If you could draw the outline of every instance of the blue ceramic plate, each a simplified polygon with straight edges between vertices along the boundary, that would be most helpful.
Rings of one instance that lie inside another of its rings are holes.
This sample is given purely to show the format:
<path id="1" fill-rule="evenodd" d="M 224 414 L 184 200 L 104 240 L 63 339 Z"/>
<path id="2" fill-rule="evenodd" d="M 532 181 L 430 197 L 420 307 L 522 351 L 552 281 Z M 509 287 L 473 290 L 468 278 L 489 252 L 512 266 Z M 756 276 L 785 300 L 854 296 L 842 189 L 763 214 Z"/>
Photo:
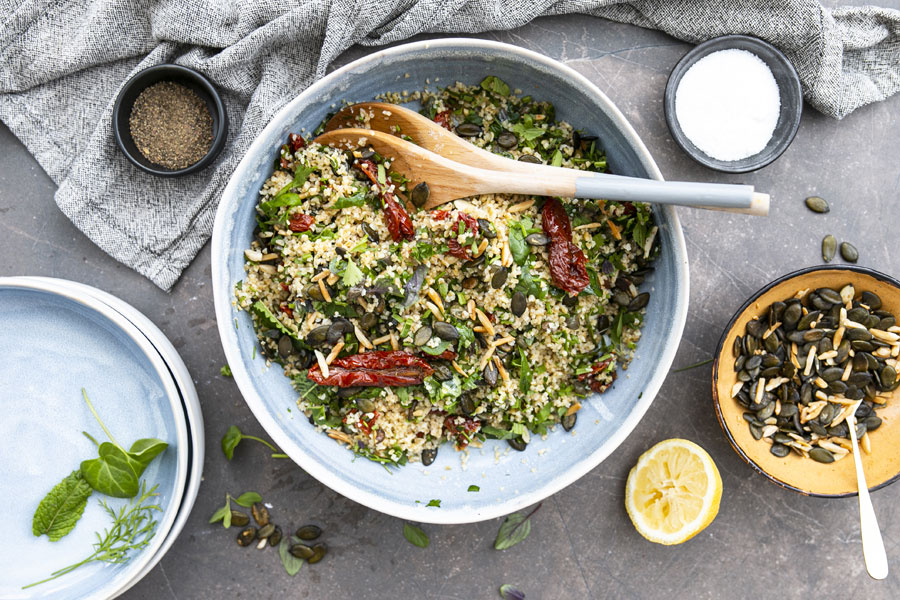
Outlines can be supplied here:
<path id="1" fill-rule="evenodd" d="M 72 281 L 41 277 L 28 277 L 24 279 L 54 284 L 70 289 L 74 293 L 81 293 L 92 297 L 114 309 L 136 326 L 158 352 L 172 376 L 180 394 L 188 428 L 188 458 L 187 485 L 179 507 L 176 518 L 163 543 L 152 558 L 128 583 L 121 591 L 129 589 L 153 569 L 171 547 L 184 527 L 197 497 L 202 476 L 202 469 L 204 458 L 204 438 L 203 417 L 198 395 L 189 372 L 177 351 L 162 331 L 151 321 L 134 307 L 120 299 L 96 288 Z"/>
<path id="2" fill-rule="evenodd" d="M 378 52 L 330 73 L 283 108 L 250 147 L 225 190 L 217 214 L 212 241 L 212 268 L 217 320 L 227 360 L 246 401 L 258 420 L 284 451 L 311 475 L 340 493 L 367 506 L 398 517 L 422 522 L 463 523 L 493 518 L 535 503 L 578 479 L 601 462 L 624 440 L 646 411 L 665 378 L 679 343 L 686 316 L 689 282 L 686 250 L 680 225 L 673 207 L 655 211 L 662 251 L 653 275 L 641 288 L 652 292 L 643 334 L 633 363 L 610 391 L 585 403 L 572 434 L 559 428 L 545 439 L 532 441 L 524 453 L 510 452 L 506 442 L 488 441 L 482 449 L 472 449 L 466 466 L 448 444 L 442 448 L 435 463 L 425 469 L 419 462 L 389 473 L 378 464 L 354 456 L 323 434 L 317 434 L 295 405 L 297 395 L 277 365 L 270 368 L 254 349 L 257 343 L 249 315 L 232 307 L 234 284 L 245 277 L 243 251 L 251 241 L 259 188 L 271 174 L 273 162 L 288 133 L 314 129 L 341 100 L 366 101 L 383 92 L 421 89 L 429 79 L 432 87 L 460 81 L 473 85 L 492 74 L 535 98 L 554 102 L 559 118 L 600 137 L 614 173 L 660 179 L 660 172 L 637 134 L 612 102 L 592 83 L 572 69 L 542 55 L 505 44 L 477 40 L 449 39 L 408 44 Z M 427 506 L 430 500 L 441 500 L 440 508 Z M 478 485 L 480 492 L 468 492 L 469 485 Z"/>
<path id="3" fill-rule="evenodd" d="M 185 489 L 187 469 L 187 429 L 178 391 L 158 353 L 131 323 L 108 307 L 54 283 L 30 281 L 26 278 L 0 278 L 0 387 L 4 416 L 0 421 L 0 434 L 7 447 L 0 455 L 0 480 L 4 497 L 8 499 L 4 543 L 0 547 L 4 575 L 0 580 L 0 598 L 65 598 L 114 597 L 153 558 L 174 522 Z M 91 563 L 49 583 L 23 590 L 23 585 L 46 578 L 50 573 L 91 555 L 95 532 L 109 527 L 111 521 L 98 502 L 102 498 L 116 509 L 127 501 L 92 494 L 83 516 L 71 533 L 57 542 L 31 535 L 32 514 L 43 496 L 85 459 L 96 455 L 96 448 L 81 432 L 86 431 L 102 442 L 106 437 L 80 396 L 82 386 L 113 435 L 125 446 L 142 437 L 157 437 L 170 443 L 169 448 L 148 467 L 141 478 L 159 487 L 156 537 L 126 564 Z"/>

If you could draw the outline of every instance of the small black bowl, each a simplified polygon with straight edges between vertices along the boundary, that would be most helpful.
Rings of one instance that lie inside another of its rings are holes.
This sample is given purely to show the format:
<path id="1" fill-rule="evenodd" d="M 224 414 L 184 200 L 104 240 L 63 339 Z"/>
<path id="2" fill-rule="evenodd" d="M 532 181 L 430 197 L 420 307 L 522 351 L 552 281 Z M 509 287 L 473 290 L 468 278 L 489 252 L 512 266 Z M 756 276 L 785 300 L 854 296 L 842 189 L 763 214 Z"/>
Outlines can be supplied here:
<path id="1" fill-rule="evenodd" d="M 664 101 L 666 122 L 673 137 L 686 153 L 698 162 L 710 168 L 724 172 L 743 173 L 760 169 L 777 159 L 791 144 L 799 127 L 802 111 L 803 98 L 801 84 L 795 68 L 783 53 L 770 44 L 757 38 L 743 35 L 728 35 L 712 39 L 697 46 L 686 54 L 674 67 L 669 77 L 665 92 Z M 714 52 L 729 49 L 739 49 L 749 51 L 761 59 L 771 70 L 779 89 L 781 105 L 779 117 L 771 138 L 765 148 L 757 154 L 736 161 L 723 161 L 711 157 L 695 146 L 682 130 L 677 120 L 675 109 L 675 95 L 680 81 L 689 68 L 702 58 Z"/>
<path id="2" fill-rule="evenodd" d="M 113 109 L 113 129 L 118 146 L 129 160 L 136 166 L 147 173 L 163 177 L 176 177 L 196 172 L 210 165 L 224 147 L 227 136 L 227 114 L 220 96 L 208 79 L 195 70 L 175 64 L 160 64 L 140 71 L 124 84 L 118 96 Z M 138 149 L 131 135 L 129 120 L 136 99 L 143 90 L 159 81 L 171 81 L 185 86 L 194 91 L 205 103 L 212 118 L 213 139 L 209 150 L 205 156 L 195 163 L 183 169 L 173 170 L 153 163 L 144 157 Z"/>

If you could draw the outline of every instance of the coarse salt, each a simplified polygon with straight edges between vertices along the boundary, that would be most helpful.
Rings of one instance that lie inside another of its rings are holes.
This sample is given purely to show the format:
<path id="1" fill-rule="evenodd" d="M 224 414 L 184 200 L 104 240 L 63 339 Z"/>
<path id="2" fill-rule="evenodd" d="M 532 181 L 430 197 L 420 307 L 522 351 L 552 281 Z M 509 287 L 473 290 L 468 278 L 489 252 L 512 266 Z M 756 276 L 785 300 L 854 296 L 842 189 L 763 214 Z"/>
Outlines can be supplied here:
<path id="1" fill-rule="evenodd" d="M 723 161 L 736 161 L 755 155 L 764 149 L 771 138 L 777 123 L 781 106 L 779 88 L 769 67 L 756 55 L 746 50 L 728 49 L 712 53 L 699 60 L 687 70 L 679 83 L 675 96 L 675 111 L 677 120 L 682 130 L 695 146 L 710 157 Z"/>

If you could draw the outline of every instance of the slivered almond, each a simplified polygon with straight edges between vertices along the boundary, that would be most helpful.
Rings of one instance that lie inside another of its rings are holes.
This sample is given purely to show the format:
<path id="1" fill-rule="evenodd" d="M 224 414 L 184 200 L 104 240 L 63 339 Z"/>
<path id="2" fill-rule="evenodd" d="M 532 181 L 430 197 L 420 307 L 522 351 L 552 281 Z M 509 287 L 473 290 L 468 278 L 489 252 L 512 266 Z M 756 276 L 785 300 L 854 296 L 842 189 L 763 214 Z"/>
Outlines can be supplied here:
<path id="1" fill-rule="evenodd" d="M 329 378 L 329 372 L 328 365 L 322 352 L 316 349 L 314 352 L 319 367 L 321 371 L 324 378 Z"/>
<path id="2" fill-rule="evenodd" d="M 376 346 L 383 344 L 390 341 L 392 335 L 388 334 L 387 334 L 373 340 L 372 341 L 371 343 Z"/>
<path id="3" fill-rule="evenodd" d="M 358 326 L 359 325 L 354 324 L 354 332 L 357 339 L 361 345 L 368 349 L 373 349 L 374 347 L 373 343 L 368 339 Z"/>
<path id="4" fill-rule="evenodd" d="M 510 377 L 507 371 L 498 357 L 496 355 L 492 357 L 495 365 L 500 375 L 502 380 L 507 383 L 510 381 Z"/>
<path id="5" fill-rule="evenodd" d="M 454 360 L 452 362 L 451 360 L 451 365 L 457 373 L 458 373 L 462 376 L 464 377 L 468 376 L 466 374 L 459 364 Z"/>
<path id="6" fill-rule="evenodd" d="M 851 374 L 852 370 L 852 365 L 853 361 L 848 361 L 843 373 L 842 372 L 841 381 L 842 381 L 846 382 Z"/>
<path id="7" fill-rule="evenodd" d="M 328 437 L 340 442 L 344 443 L 348 445 L 352 445 L 352 440 L 347 434 L 339 430 L 331 429 L 327 431 Z"/>
<path id="8" fill-rule="evenodd" d="M 862 435 L 861 441 L 860 439 L 862 448 L 866 454 L 871 454 L 871 442 L 867 432 Z"/>
<path id="9" fill-rule="evenodd" d="M 813 367 L 813 361 L 816 355 L 816 351 L 817 349 L 815 345 L 810 347 L 810 349 L 806 361 L 804 372 L 804 376 L 808 376 L 811 372 Z"/>
<path id="10" fill-rule="evenodd" d="M 399 348 L 397 338 L 394 332 L 391 332 L 390 336 L 390 340 L 391 346 L 394 351 L 397 351 Z"/>
<path id="11" fill-rule="evenodd" d="M 487 349 L 485 353 L 480 360 L 478 369 L 482 371 L 492 356 L 496 346 L 490 345 Z"/>
<path id="12" fill-rule="evenodd" d="M 492 336 L 495 335 L 495 331 L 493 325 L 483 311 L 476 307 L 475 311 L 478 318 L 482 325 L 486 330 L 488 334 Z"/>
<path id="13" fill-rule="evenodd" d="M 515 342 L 515 338 L 511 336 L 507 336 L 502 338 L 501 338 L 492 342 L 494 346 L 500 346 L 511 343 Z"/>
<path id="14" fill-rule="evenodd" d="M 426 291 L 426 294 L 431 300 L 438 308 L 442 315 L 444 312 L 444 307 L 443 302 L 440 296 L 433 288 L 429 287 Z"/>
<path id="15" fill-rule="evenodd" d="M 481 256 L 488 247 L 488 239 L 483 239 L 477 248 L 474 254 L 473 253 L 473 258 L 477 258 Z"/>
<path id="16" fill-rule="evenodd" d="M 438 320 L 443 320 L 443 312 L 433 303 L 429 301 L 425 301 L 426 306 Z"/>
<path id="17" fill-rule="evenodd" d="M 579 402 L 575 402 L 568 408 L 565 414 L 565 416 L 570 416 L 570 415 L 575 413 L 579 410 L 580 410 L 582 406 Z"/>
<path id="18" fill-rule="evenodd" d="M 768 338 L 772 333 L 779 328 L 782 324 L 781 322 L 776 322 L 768 329 L 766 331 L 763 335 L 764 340 Z"/>
<path id="19" fill-rule="evenodd" d="M 332 299 L 329 292 L 322 279 L 318 279 L 318 285 L 322 296 L 325 301 L 331 303 Z"/>
<path id="20" fill-rule="evenodd" d="M 507 212 L 512 213 L 516 213 L 525 211 L 532 207 L 535 203 L 535 199 L 529 199 L 531 200 L 524 201 L 511 206 L 507 210 Z"/>
<path id="21" fill-rule="evenodd" d="M 333 361 L 339 355 L 345 344 L 342 340 L 336 344 L 329 354 L 325 361 L 327 365 L 330 365 Z"/>
<path id="22" fill-rule="evenodd" d="M 838 348 L 840 345 L 846 330 L 845 326 L 840 326 L 835 332 L 832 344 L 832 348 Z"/>
<path id="23" fill-rule="evenodd" d="M 509 245 L 508 240 L 504 240 L 502 245 L 501 254 L 501 264 L 505 267 L 509 268 L 512 264 L 512 257 Z"/>
<path id="24" fill-rule="evenodd" d="M 743 382 L 739 381 L 733 385 L 731 397 L 736 397 L 741 390 L 743 386 Z"/>
<path id="25" fill-rule="evenodd" d="M 617 240 L 621 240 L 621 233 L 618 227 L 612 220 L 608 219 L 607 223 L 611 231 L 613 238 Z"/>
<path id="26" fill-rule="evenodd" d="M 479 325 L 480 326 L 477 326 L 473 327 L 473 332 L 478 333 L 483 333 L 481 334 L 487 333 L 487 331 L 484 327 Z"/>
<path id="27" fill-rule="evenodd" d="M 476 311 L 475 313 L 476 304 L 473 299 L 469 299 L 467 305 L 467 309 L 471 320 L 477 320 Z"/>
<path id="28" fill-rule="evenodd" d="M 603 227 L 604 224 L 595 222 L 596 223 L 591 223 L 577 226 L 572 229 L 575 231 L 588 230 Z"/>
<path id="29" fill-rule="evenodd" d="M 323 279 L 327 278 L 330 274 L 330 270 L 326 269 L 317 274 L 310 279 L 311 282 L 318 282 Z"/>

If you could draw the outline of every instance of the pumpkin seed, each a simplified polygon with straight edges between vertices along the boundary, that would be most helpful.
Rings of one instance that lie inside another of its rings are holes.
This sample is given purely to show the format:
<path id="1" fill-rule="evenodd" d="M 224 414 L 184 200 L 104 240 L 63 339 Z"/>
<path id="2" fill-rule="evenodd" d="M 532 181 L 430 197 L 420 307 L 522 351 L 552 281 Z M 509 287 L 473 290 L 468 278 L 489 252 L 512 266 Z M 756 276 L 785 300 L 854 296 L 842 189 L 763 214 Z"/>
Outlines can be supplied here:
<path id="1" fill-rule="evenodd" d="M 462 123 L 456 127 L 456 131 L 457 135 L 464 137 L 475 137 L 480 136 L 482 132 L 482 127 L 474 123 Z"/>
<path id="2" fill-rule="evenodd" d="M 317 539 L 322 533 L 321 527 L 311 524 L 300 527 L 295 533 L 296 537 L 302 540 L 308 541 Z"/>
<path id="3" fill-rule="evenodd" d="M 843 304 L 843 301 L 839 292 L 829 288 L 821 288 L 816 291 L 819 297 L 825 300 L 831 304 Z"/>
<path id="4" fill-rule="evenodd" d="M 830 262 L 834 258 L 837 247 L 837 240 L 833 235 L 829 234 L 823 238 L 821 246 L 822 258 L 825 263 Z"/>
<path id="5" fill-rule="evenodd" d="M 576 423 L 577 417 L 577 413 L 572 413 L 565 416 L 561 420 L 561 424 L 565 431 L 571 431 L 574 427 Z"/>
<path id="6" fill-rule="evenodd" d="M 429 342 L 433 335 L 433 331 L 431 327 L 424 325 L 417 330 L 414 335 L 413 341 L 415 345 L 420 347 L 425 345 Z"/>
<path id="7" fill-rule="evenodd" d="M 432 464 L 436 458 L 438 452 L 438 448 L 430 448 L 422 451 L 421 456 L 422 463 L 424 466 L 428 466 Z"/>
<path id="8" fill-rule="evenodd" d="M 269 521 L 269 513 L 267 508 L 260 502 L 255 502 L 251 508 L 251 513 L 257 524 L 261 527 L 268 525 Z"/>
<path id="9" fill-rule="evenodd" d="M 640 294 L 639 294 L 627 304 L 626 311 L 629 312 L 636 312 L 642 309 L 648 305 L 650 297 L 650 292 L 645 292 Z"/>
<path id="10" fill-rule="evenodd" d="M 518 159 L 518 161 L 523 162 L 534 164 L 543 164 L 543 161 L 539 158 L 535 156 L 528 154 L 522 154 Z"/>
<path id="11" fill-rule="evenodd" d="M 308 560 L 315 554 L 314 550 L 310 547 L 304 544 L 295 544 L 290 547 L 289 552 L 294 556 L 301 559 Z"/>
<path id="12" fill-rule="evenodd" d="M 848 262 L 852 263 L 856 263 L 858 260 L 858 251 L 853 245 L 848 242 L 842 242 L 840 246 L 840 252 L 843 259 Z"/>
<path id="13" fill-rule="evenodd" d="M 267 537 L 269 545 L 272 547 L 278 546 L 282 539 L 283 535 L 281 528 L 279 526 L 275 526 L 273 532 Z"/>
<path id="14" fill-rule="evenodd" d="M 249 546 L 256 538 L 256 531 L 257 531 L 255 527 L 250 526 L 244 529 L 238 534 L 237 539 L 237 545 L 244 547 Z"/>
<path id="15" fill-rule="evenodd" d="M 454 326 L 449 323 L 441 321 L 438 321 L 433 324 L 433 333 L 443 340 L 453 342 L 459 340 L 459 332 Z"/>
<path id="16" fill-rule="evenodd" d="M 775 443 L 770 447 L 770 452 L 777 457 L 782 458 L 786 457 L 790 452 L 790 448 L 784 444 Z"/>
<path id="17" fill-rule="evenodd" d="M 877 429 L 882 423 L 882 418 L 875 416 L 870 416 L 865 419 L 864 423 L 866 427 L 867 431 L 873 431 Z"/>
<path id="18" fill-rule="evenodd" d="M 517 146 L 518 142 L 518 138 L 514 133 L 507 131 L 503 131 L 496 139 L 499 146 L 505 149 L 511 149 Z"/>
<path id="19" fill-rule="evenodd" d="M 423 181 L 416 185 L 410 193 L 410 199 L 413 205 L 419 208 L 424 207 L 428 200 L 430 195 L 430 190 L 427 182 Z"/>
<path id="20" fill-rule="evenodd" d="M 507 280 L 509 271 L 506 267 L 498 266 L 494 271 L 493 275 L 491 279 L 491 285 L 493 289 L 501 289 L 505 284 Z"/>
<path id="21" fill-rule="evenodd" d="M 527 443 L 523 440 L 521 436 L 517 436 L 507 440 L 508 444 L 514 449 L 518 451 L 523 451 L 527 448 Z"/>
<path id="22" fill-rule="evenodd" d="M 306 336 L 306 341 L 308 345 L 314 348 L 325 344 L 330 325 L 321 325 L 308 332 Z"/>
<path id="23" fill-rule="evenodd" d="M 236 526 L 241 527 L 248 525 L 249 521 L 249 517 L 244 513 L 236 510 L 231 510 L 231 523 Z"/>
<path id="24" fill-rule="evenodd" d="M 377 232 L 369 224 L 364 222 L 361 226 L 364 233 L 371 242 L 376 243 L 380 242 L 380 237 Z"/>
<path id="25" fill-rule="evenodd" d="M 827 464 L 834 462 L 834 455 L 829 451 L 823 448 L 816 446 L 809 450 L 808 454 L 810 458 L 818 462 Z"/>
<path id="26" fill-rule="evenodd" d="M 527 300 L 523 292 L 517 290 L 513 295 L 511 301 L 511 312 L 517 317 L 521 317 L 524 313 L 527 307 Z M 598 332 L 601 333 L 609 329 L 609 318 L 602 314 L 601 319 L 606 318 L 606 327 L 604 328 L 599 327 L 599 321 L 598 324 Z"/>
<path id="27" fill-rule="evenodd" d="M 270 523 L 265 526 L 260 528 L 257 532 L 257 539 L 264 539 L 269 537 L 275 530 L 275 524 Z"/>
<path id="28" fill-rule="evenodd" d="M 488 361 L 482 373 L 482 377 L 487 384 L 492 387 L 496 386 L 498 380 L 499 372 L 493 361 Z"/>
<path id="29" fill-rule="evenodd" d="M 827 202 L 822 198 L 818 196 L 812 196 L 805 199 L 805 203 L 808 208 L 813 212 L 823 214 L 828 213 L 830 209 Z"/>
<path id="30" fill-rule="evenodd" d="M 873 292 L 869 291 L 864 291 L 861 295 L 860 302 L 868 306 L 870 310 L 875 311 L 880 309 L 882 305 L 881 299 L 878 295 Z"/>
<path id="31" fill-rule="evenodd" d="M 547 236 L 539 233 L 532 233 L 525 237 L 525 242 L 532 246 L 544 246 L 548 245 L 550 241 Z"/>
<path id="32" fill-rule="evenodd" d="M 327 552 L 327 546 L 323 543 L 317 543 L 313 548 L 313 555 L 306 560 L 310 564 L 314 564 L 322 560 Z"/>

